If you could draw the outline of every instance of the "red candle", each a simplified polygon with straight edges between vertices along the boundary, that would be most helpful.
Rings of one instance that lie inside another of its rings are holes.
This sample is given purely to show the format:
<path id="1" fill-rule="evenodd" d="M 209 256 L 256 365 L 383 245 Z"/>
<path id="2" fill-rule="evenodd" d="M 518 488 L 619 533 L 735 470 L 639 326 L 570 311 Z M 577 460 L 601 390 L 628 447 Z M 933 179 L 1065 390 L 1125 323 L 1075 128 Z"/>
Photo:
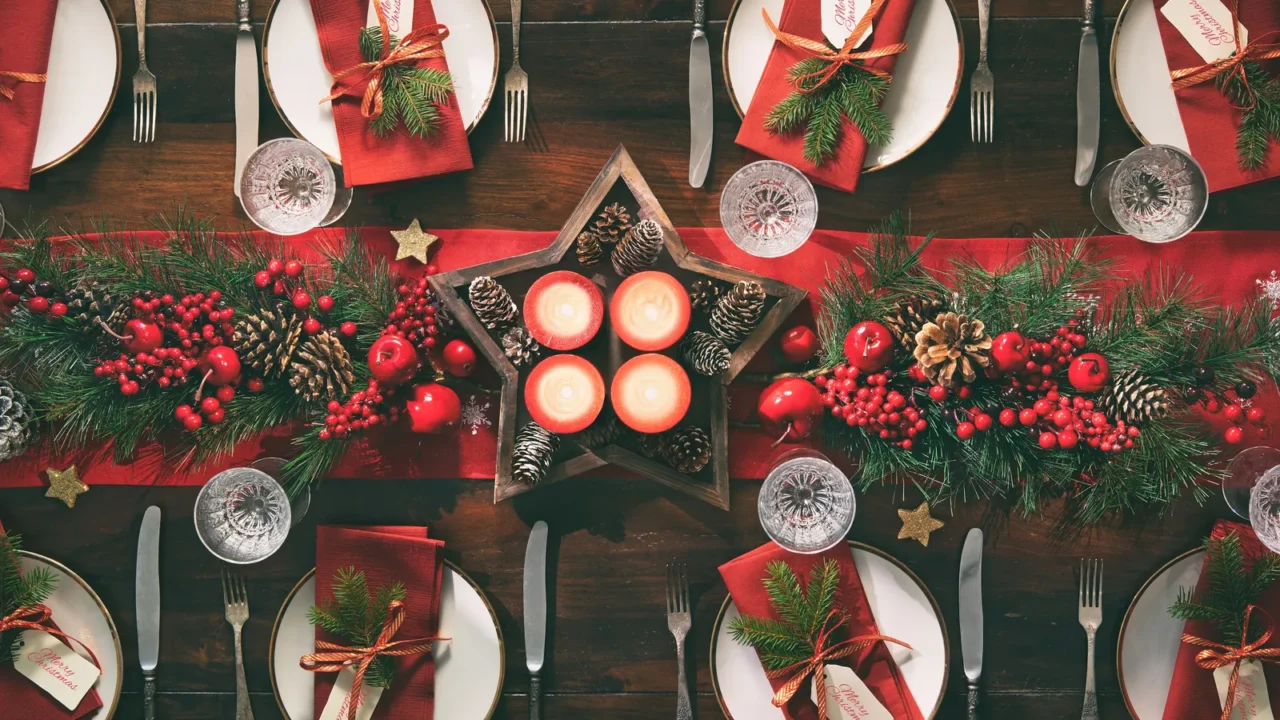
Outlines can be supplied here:
<path id="1" fill-rule="evenodd" d="M 585 429 L 595 420 L 603 407 L 605 392 L 603 380 L 598 370 L 586 360 L 576 355 L 564 354 L 550 356 L 535 366 L 528 376 L 525 391 L 525 404 L 534 421 L 550 432 L 561 434 L 575 433 Z"/>
<path id="2" fill-rule="evenodd" d="M 531 335 L 541 344 L 554 350 L 574 350 L 584 345 L 596 335 L 603 321 L 603 298 L 599 288 L 585 276 L 571 271 L 553 271 L 539 278 L 529 289 L 524 299 L 523 310 L 526 325 Z"/>
<path id="3" fill-rule="evenodd" d="M 691 398 L 690 382 L 685 371 L 677 362 L 666 356 L 651 353 L 634 357 L 619 368 L 613 380 L 610 393 L 613 407 L 620 420 L 629 427 L 641 433 L 659 433 L 670 429 L 681 421 L 689 407 Z"/>
<path id="4" fill-rule="evenodd" d="M 611 324 L 621 340 L 635 349 L 649 352 L 665 349 L 673 345 L 684 335 L 690 321 L 690 303 L 687 291 L 672 275 L 663 272 L 645 271 L 631 276 L 622 282 L 614 293 L 610 307 Z"/>

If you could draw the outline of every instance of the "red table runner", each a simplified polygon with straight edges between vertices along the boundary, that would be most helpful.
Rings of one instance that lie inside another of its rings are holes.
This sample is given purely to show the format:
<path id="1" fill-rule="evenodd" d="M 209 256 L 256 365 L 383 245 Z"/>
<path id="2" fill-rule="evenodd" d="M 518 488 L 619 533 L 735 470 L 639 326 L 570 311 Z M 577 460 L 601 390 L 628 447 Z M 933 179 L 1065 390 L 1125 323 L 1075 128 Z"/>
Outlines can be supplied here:
<path id="1" fill-rule="evenodd" d="M 1238 303 L 1269 291 L 1280 297 L 1280 231 L 1197 232 L 1175 243 L 1153 246 L 1128 237 L 1105 236 L 1094 239 L 1122 273 L 1139 273 L 1162 266 L 1193 271 L 1206 296 L 1228 303 Z M 329 475 L 336 478 L 445 478 L 492 479 L 495 467 L 497 406 L 496 397 L 463 393 L 464 424 L 456 437 L 417 436 L 402 428 L 371 434 L 355 445 Z M 269 456 L 290 457 L 299 426 L 289 424 L 242 445 L 232 456 L 189 470 L 176 469 L 164 461 L 160 446 L 143 447 L 134 461 L 120 466 L 111 461 L 108 449 L 99 447 L 58 455 L 43 442 L 23 456 L 0 465 L 0 487 L 38 486 L 46 482 L 43 471 L 76 463 L 86 484 L 200 485 L 218 471 Z M 809 302 L 798 310 L 794 321 L 810 321 L 827 268 L 848 257 L 851 249 L 869 242 L 865 233 L 818 230 L 807 244 L 782 260 L 761 260 L 738 250 L 719 229 L 687 228 L 678 230 L 692 252 L 810 290 Z M 431 261 L 445 271 L 547 247 L 557 233 L 480 230 L 433 230 L 442 238 Z M 926 267 L 947 267 L 948 258 L 962 253 L 992 268 L 1026 247 L 1026 239 L 938 239 L 922 254 Z M 736 428 L 730 432 L 732 478 L 763 479 L 776 456 L 788 447 L 772 448 L 758 429 Z M 759 386 L 738 382 L 731 387 L 730 421 L 753 421 Z M 320 261 L 313 242 L 334 232 L 321 231 L 286 240 L 293 251 L 304 260 Z M 395 244 L 386 228 L 362 230 L 365 241 L 376 251 L 394 257 Z M 1280 397 L 1269 389 L 1254 399 L 1271 418 L 1280 418 Z M 772 370 L 771 352 L 761 352 L 746 372 Z M 416 260 L 396 264 L 405 274 L 422 272 Z M 161 233 L 139 233 L 159 242 Z M 1219 415 L 1211 419 L 1225 428 L 1226 421 Z"/>

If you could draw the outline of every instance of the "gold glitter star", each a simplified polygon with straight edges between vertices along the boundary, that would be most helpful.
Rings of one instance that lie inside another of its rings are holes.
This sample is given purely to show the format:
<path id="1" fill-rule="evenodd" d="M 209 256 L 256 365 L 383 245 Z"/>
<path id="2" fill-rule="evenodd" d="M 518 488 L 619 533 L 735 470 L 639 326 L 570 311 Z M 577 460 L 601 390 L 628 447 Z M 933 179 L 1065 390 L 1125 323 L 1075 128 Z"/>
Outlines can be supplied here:
<path id="1" fill-rule="evenodd" d="M 78 479 L 77 467 L 73 464 L 67 470 L 59 471 L 49 467 L 46 471 L 51 485 L 44 496 L 61 500 L 70 508 L 74 508 L 78 494 L 89 491 L 90 487 Z"/>
<path id="2" fill-rule="evenodd" d="M 918 541 L 924 546 L 928 546 L 930 534 L 945 524 L 931 516 L 927 500 L 914 510 L 898 509 L 898 513 L 903 523 L 898 535 L 898 539 L 912 538 Z"/>
<path id="3" fill-rule="evenodd" d="M 429 250 L 432 245 L 440 239 L 436 236 L 423 231 L 417 218 L 407 229 L 402 231 L 390 231 L 398 244 L 398 248 L 395 260 L 399 261 L 411 257 L 424 264 L 428 263 Z"/>

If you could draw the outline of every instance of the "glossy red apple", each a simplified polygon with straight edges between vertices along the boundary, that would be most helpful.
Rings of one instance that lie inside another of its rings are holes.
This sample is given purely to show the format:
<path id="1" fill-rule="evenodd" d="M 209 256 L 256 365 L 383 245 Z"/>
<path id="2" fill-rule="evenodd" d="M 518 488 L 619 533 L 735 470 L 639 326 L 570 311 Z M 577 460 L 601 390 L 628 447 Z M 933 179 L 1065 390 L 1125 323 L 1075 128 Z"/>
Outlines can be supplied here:
<path id="1" fill-rule="evenodd" d="M 446 368 L 451 374 L 460 377 L 470 376 L 476 367 L 477 356 L 473 347 L 465 341 L 460 339 L 454 339 L 447 344 L 442 352 L 442 358 Z"/>
<path id="2" fill-rule="evenodd" d="M 135 318 L 125 324 L 122 344 L 126 351 L 132 354 L 149 353 L 163 346 L 163 331 L 159 324 Z"/>
<path id="3" fill-rule="evenodd" d="M 584 345 L 596 335 L 602 323 L 604 310 L 603 297 L 598 286 L 581 274 L 569 271 L 553 271 L 536 280 L 526 294 L 523 305 L 523 315 L 528 332 L 541 344 L 553 350 L 574 350 Z"/>
<path id="4" fill-rule="evenodd" d="M 760 397 L 757 410 L 761 424 L 765 431 L 778 439 L 774 445 L 783 442 L 800 442 L 809 437 L 824 410 L 821 393 L 814 384 L 799 378 L 788 378 L 774 382 L 763 391 Z"/>
<path id="5" fill-rule="evenodd" d="M 413 378 L 421 367 L 421 360 L 412 343 L 406 337 L 395 335 L 383 335 L 373 342 L 370 349 L 368 360 L 371 375 L 380 383 L 389 387 L 405 383 Z"/>
<path id="6" fill-rule="evenodd" d="M 202 357 L 199 366 L 202 373 L 206 378 L 205 382 L 214 386 L 223 386 L 232 384 L 238 381 L 241 371 L 241 362 L 235 350 L 224 345 L 210 348 Z"/>
<path id="7" fill-rule="evenodd" d="M 576 355 L 564 354 L 551 356 L 538 363 L 528 375 L 524 396 L 526 406 L 533 420 L 550 432 L 561 434 L 575 433 L 585 429 L 597 418 L 604 404 L 605 386 L 599 371 L 588 361 Z"/>
<path id="8" fill-rule="evenodd" d="M 682 420 L 689 407 L 691 399 L 691 386 L 686 372 L 677 362 L 663 355 L 650 353 L 637 356 L 624 363 L 615 373 L 610 392 L 612 405 L 619 419 L 627 426 L 638 432 L 650 434 L 663 432 L 672 428 Z"/>
<path id="9" fill-rule="evenodd" d="M 799 325 L 787 330 L 781 337 L 779 341 L 779 349 L 784 359 L 791 363 L 804 363 L 811 359 L 817 354 L 819 347 L 819 341 L 815 332 L 807 326 Z"/>
<path id="10" fill-rule="evenodd" d="M 990 355 L 997 371 L 1001 373 L 1008 373 L 1018 371 L 1024 367 L 1029 358 L 1029 347 L 1023 335 L 1015 331 L 1007 331 L 996 336 L 993 340 Z"/>
<path id="11" fill-rule="evenodd" d="M 1102 389 L 1108 381 L 1110 376 L 1109 365 L 1105 357 L 1097 353 L 1086 353 L 1074 358 L 1068 369 L 1068 379 L 1073 388 L 1081 392 L 1096 392 Z"/>
<path id="12" fill-rule="evenodd" d="M 669 273 L 654 271 L 645 271 L 630 276 L 619 285 L 610 302 L 610 320 L 614 331 L 624 343 L 639 350 L 650 352 L 666 349 L 681 339 L 689 325 L 691 310 L 687 290 Z"/>
<path id="13" fill-rule="evenodd" d="M 414 386 L 413 398 L 406 403 L 406 410 L 410 420 L 411 430 L 416 433 L 431 434 L 438 434 L 457 428 L 461 417 L 461 404 L 457 393 L 449 387 L 436 383 L 427 383 Z"/>
<path id="14" fill-rule="evenodd" d="M 863 321 L 854 326 L 845 337 L 844 350 L 848 363 L 864 372 L 876 372 L 884 368 L 891 362 L 894 352 L 894 339 L 891 331 L 879 322 L 871 321 Z"/>

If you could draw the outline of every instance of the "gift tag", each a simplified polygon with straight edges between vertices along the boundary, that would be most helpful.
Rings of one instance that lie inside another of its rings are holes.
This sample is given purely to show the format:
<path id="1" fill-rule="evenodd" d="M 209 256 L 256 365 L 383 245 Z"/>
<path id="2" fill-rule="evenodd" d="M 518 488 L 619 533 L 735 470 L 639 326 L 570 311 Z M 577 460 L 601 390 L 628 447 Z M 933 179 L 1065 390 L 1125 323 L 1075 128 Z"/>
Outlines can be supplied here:
<path id="1" fill-rule="evenodd" d="M 69 710 L 75 710 L 101 674 L 100 670 L 53 635 L 35 630 L 26 630 L 21 633 L 21 646 L 14 663 L 15 669 L 44 690 Z"/>
<path id="2" fill-rule="evenodd" d="M 1242 662 L 1236 688 L 1235 700 L 1229 720 L 1274 720 L 1262 665 L 1259 661 L 1250 659 Z M 1214 677 L 1220 701 L 1220 706 L 1225 707 L 1227 690 L 1233 666 L 1228 665 L 1214 670 Z"/>
<path id="3" fill-rule="evenodd" d="M 874 696 L 861 678 L 850 667 L 827 665 L 820 685 L 827 698 L 827 712 L 828 720 L 894 720 L 893 716 Z M 816 676 L 811 698 L 816 704 L 818 689 Z"/>
<path id="4" fill-rule="evenodd" d="M 379 27 L 379 24 L 374 3 L 381 5 L 390 32 L 399 37 L 403 37 L 412 29 L 413 23 L 415 0 L 371 0 L 366 21 L 368 27 Z"/>
<path id="5" fill-rule="evenodd" d="M 1234 53 L 1236 48 L 1234 19 L 1229 8 L 1220 0 L 1169 0 L 1160 11 L 1208 64 L 1228 57 Z M 1248 30 L 1241 24 L 1241 45 L 1248 45 Z"/>
<path id="6" fill-rule="evenodd" d="M 873 0 L 821 0 L 821 16 L 823 33 L 829 42 L 838 49 L 842 47 L 863 16 L 870 10 Z M 869 23 L 866 30 L 854 45 L 859 46 L 871 35 L 872 27 Z"/>
<path id="7" fill-rule="evenodd" d="M 320 720 L 346 720 L 349 709 L 349 705 L 353 700 L 350 696 L 350 689 L 355 676 L 353 668 L 346 668 L 338 673 L 332 690 L 325 704 L 323 712 L 320 716 Z M 373 714 L 375 710 L 384 688 L 364 685 L 362 691 L 364 697 L 356 711 L 355 720 L 369 720 Z"/>

